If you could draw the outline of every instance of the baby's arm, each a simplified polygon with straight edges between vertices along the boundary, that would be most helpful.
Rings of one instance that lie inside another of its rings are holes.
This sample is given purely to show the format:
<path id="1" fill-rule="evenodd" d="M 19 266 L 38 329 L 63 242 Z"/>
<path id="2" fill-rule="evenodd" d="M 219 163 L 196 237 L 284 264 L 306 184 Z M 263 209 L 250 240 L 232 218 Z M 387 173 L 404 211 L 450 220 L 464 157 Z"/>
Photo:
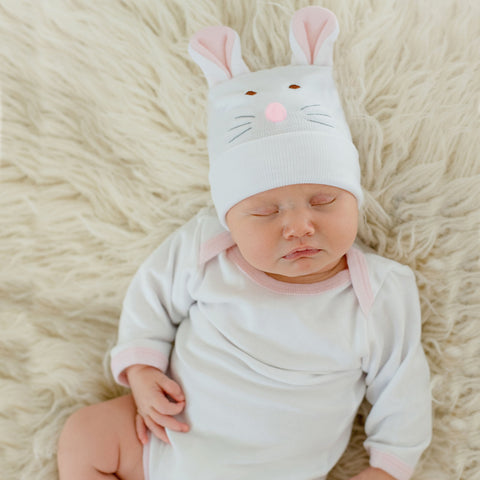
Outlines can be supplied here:
<path id="1" fill-rule="evenodd" d="M 181 432 L 187 432 L 190 426 L 180 422 L 172 416 L 182 413 L 185 406 L 185 398 L 181 387 L 157 368 L 144 365 L 133 365 L 127 369 L 126 375 L 134 397 L 137 408 L 136 428 L 139 439 L 144 445 L 148 442 L 147 427 L 157 437 L 164 442 L 169 443 L 165 428 Z"/>
<path id="2" fill-rule="evenodd" d="M 178 326 L 189 314 L 190 307 L 195 301 L 189 293 L 189 283 L 198 272 L 198 254 L 202 231 L 199 225 L 202 219 L 197 216 L 174 233 L 156 249 L 137 271 L 128 289 L 123 305 L 119 328 L 118 341 L 111 353 L 111 365 L 115 380 L 120 384 L 131 388 L 139 413 L 136 420 L 138 437 L 144 443 L 148 442 L 147 428 L 162 440 L 168 442 L 164 428 L 185 431 L 189 428 L 172 417 L 183 411 L 185 404 L 180 386 L 164 374 L 168 367 L 169 358 Z"/>
<path id="3" fill-rule="evenodd" d="M 419 458 L 431 440 L 431 402 L 428 365 L 421 344 L 421 319 L 418 293 L 413 272 L 406 267 L 396 267 L 385 279 L 375 301 L 370 318 L 367 324 L 368 338 L 368 354 L 364 360 L 364 370 L 366 374 L 366 398 L 373 406 L 366 420 L 365 429 L 367 437 L 364 445 L 369 453 L 371 467 L 381 468 L 398 480 L 409 480 Z"/>

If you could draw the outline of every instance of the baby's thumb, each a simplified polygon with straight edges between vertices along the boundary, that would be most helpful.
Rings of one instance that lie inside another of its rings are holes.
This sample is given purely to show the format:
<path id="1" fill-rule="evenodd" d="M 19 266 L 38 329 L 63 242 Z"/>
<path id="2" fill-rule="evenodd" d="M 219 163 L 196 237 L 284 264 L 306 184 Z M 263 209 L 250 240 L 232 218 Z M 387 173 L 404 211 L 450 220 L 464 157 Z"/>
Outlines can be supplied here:
<path id="1" fill-rule="evenodd" d="M 184 402 L 185 398 L 184 394 L 179 384 L 166 376 L 165 379 L 161 386 L 165 393 L 175 401 L 178 402 Z"/>

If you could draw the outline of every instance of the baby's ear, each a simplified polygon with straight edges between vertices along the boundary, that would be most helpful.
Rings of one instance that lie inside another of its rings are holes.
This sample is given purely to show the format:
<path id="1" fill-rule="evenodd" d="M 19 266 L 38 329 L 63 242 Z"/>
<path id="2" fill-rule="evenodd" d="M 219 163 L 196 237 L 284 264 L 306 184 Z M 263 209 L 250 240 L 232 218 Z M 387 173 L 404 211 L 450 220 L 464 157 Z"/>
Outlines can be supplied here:
<path id="1" fill-rule="evenodd" d="M 249 69 L 244 62 L 241 55 L 241 48 L 239 36 L 233 29 L 223 26 L 215 26 L 205 28 L 196 33 L 191 39 L 189 46 L 189 52 L 192 58 L 201 68 L 207 80 L 210 87 L 244 73 L 248 73 Z"/>
<path id="2" fill-rule="evenodd" d="M 333 46 L 339 32 L 338 22 L 335 15 L 330 11 L 324 8 L 316 6 L 312 6 L 298 10 L 293 16 L 290 29 L 290 42 L 292 50 L 292 64 L 297 65 L 308 65 L 329 66 L 333 66 Z"/>

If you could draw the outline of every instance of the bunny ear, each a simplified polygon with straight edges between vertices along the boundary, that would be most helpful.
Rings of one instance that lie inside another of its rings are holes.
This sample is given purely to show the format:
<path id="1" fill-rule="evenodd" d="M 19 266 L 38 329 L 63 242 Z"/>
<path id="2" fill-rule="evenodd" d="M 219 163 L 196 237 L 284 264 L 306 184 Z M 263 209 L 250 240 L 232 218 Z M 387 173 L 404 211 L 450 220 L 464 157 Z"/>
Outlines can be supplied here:
<path id="1" fill-rule="evenodd" d="M 194 35 L 191 40 L 189 46 L 189 52 L 193 60 L 199 65 L 208 81 L 210 87 L 244 73 L 250 72 L 242 58 L 240 40 L 238 34 L 230 28 L 223 26 L 213 26 L 201 30 Z"/>
<path id="2" fill-rule="evenodd" d="M 295 13 L 292 19 L 290 31 L 290 42 L 292 50 L 292 64 L 304 65 L 333 66 L 333 46 L 339 32 L 339 29 L 336 17 L 331 11 L 321 7 L 312 6 L 301 9 Z"/>

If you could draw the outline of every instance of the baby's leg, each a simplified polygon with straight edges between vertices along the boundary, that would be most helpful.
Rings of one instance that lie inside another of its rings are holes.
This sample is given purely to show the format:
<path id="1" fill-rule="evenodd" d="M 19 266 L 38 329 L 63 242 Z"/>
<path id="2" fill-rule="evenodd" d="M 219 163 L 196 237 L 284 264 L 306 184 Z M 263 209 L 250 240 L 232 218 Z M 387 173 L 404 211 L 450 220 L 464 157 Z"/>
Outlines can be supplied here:
<path id="1" fill-rule="evenodd" d="M 132 396 L 129 395 L 102 403 L 83 408 L 72 415 L 66 422 L 59 441 L 58 458 L 60 480 L 98 480 L 103 479 L 144 480 L 143 463 L 142 464 L 143 447 L 137 438 L 135 426 L 136 408 Z"/>

